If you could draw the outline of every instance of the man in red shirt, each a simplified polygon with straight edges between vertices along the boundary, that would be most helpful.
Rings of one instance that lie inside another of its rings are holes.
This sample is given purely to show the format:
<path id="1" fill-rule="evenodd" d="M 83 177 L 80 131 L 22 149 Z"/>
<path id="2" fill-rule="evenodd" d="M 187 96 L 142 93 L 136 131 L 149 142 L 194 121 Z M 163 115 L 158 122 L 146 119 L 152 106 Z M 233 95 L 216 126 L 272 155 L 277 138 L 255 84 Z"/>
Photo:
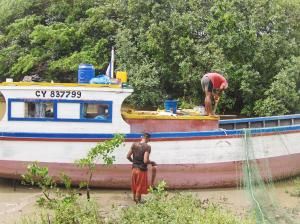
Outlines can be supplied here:
<path id="1" fill-rule="evenodd" d="M 217 73 L 207 73 L 202 77 L 201 82 L 202 88 L 205 93 L 205 109 L 208 116 L 213 115 L 215 111 L 216 107 L 213 111 L 212 108 L 212 97 L 214 97 L 215 104 L 215 108 L 219 100 L 220 96 L 224 90 L 228 88 L 228 83 L 226 79 L 221 75 Z"/>

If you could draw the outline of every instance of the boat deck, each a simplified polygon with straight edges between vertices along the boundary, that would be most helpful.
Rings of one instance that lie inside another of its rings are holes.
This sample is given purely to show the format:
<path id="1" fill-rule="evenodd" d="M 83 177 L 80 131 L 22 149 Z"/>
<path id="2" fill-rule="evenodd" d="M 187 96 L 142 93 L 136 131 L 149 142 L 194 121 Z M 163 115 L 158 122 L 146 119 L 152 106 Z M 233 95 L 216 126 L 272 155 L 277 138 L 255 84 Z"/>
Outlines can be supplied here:
<path id="1" fill-rule="evenodd" d="M 214 130 L 218 129 L 219 116 L 201 116 L 200 113 L 193 112 L 189 113 L 188 112 L 180 111 L 176 114 L 168 112 L 160 111 L 123 111 L 122 114 L 124 120 L 130 125 L 130 129 L 131 133 L 150 132 L 184 132 L 203 131 Z"/>

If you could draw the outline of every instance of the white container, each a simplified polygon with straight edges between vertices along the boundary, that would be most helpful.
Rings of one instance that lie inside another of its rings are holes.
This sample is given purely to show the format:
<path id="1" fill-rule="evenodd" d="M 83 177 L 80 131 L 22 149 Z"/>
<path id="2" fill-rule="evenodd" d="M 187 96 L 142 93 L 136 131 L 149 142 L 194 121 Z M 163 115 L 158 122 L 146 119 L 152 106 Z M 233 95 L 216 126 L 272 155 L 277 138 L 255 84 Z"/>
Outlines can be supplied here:
<path id="1" fill-rule="evenodd" d="M 193 108 L 194 111 L 199 112 L 200 115 L 206 115 L 205 108 L 204 106 L 200 105 L 201 106 L 197 106 Z"/>
<path id="2" fill-rule="evenodd" d="M 13 78 L 6 78 L 6 82 L 13 82 Z"/>
<path id="3" fill-rule="evenodd" d="M 205 115 L 206 114 L 205 109 L 205 107 L 203 106 L 199 106 L 199 111 L 200 115 Z"/>

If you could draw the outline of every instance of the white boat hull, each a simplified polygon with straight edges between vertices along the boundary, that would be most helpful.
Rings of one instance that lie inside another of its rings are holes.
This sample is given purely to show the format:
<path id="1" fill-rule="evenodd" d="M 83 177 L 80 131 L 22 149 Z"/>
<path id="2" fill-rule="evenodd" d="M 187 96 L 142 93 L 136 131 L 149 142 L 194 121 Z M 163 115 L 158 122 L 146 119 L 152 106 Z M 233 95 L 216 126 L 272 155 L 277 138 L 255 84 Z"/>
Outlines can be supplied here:
<path id="1" fill-rule="evenodd" d="M 187 132 L 183 138 L 175 134 L 169 138 L 153 138 L 152 145 L 151 159 L 158 163 L 157 181 L 165 180 L 170 188 L 197 188 L 220 187 L 236 186 L 241 184 L 243 175 L 242 168 L 244 162 L 247 158 L 247 152 L 251 159 L 255 159 L 258 163 L 263 177 L 268 178 L 270 171 L 273 179 L 281 179 L 300 174 L 300 130 L 275 132 L 256 134 L 246 140 L 243 135 L 235 135 L 231 134 L 220 136 L 213 135 L 190 137 Z M 98 140 L 94 139 L 68 139 L 8 138 L 0 140 L 0 176 L 8 178 L 18 178 L 25 173 L 27 164 L 37 161 L 48 167 L 51 175 L 57 177 L 63 172 L 72 178 L 74 185 L 87 178 L 86 171 L 77 167 L 73 162 L 84 157 L 90 148 L 94 146 Z M 114 152 L 116 160 L 112 166 L 97 165 L 92 182 L 93 186 L 108 188 L 130 188 L 130 174 L 131 164 L 125 157 L 133 141 L 138 141 L 138 138 L 129 139 Z"/>

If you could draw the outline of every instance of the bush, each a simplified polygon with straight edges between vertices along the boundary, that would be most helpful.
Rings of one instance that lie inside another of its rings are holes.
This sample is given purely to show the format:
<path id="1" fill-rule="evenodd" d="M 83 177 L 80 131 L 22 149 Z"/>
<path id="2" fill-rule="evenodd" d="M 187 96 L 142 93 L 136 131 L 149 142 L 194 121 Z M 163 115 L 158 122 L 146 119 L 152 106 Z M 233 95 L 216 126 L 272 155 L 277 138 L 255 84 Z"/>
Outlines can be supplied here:
<path id="1" fill-rule="evenodd" d="M 290 193 L 291 196 L 300 197 L 300 177 L 296 178 L 294 181 L 295 187 L 294 191 Z"/>
<path id="2" fill-rule="evenodd" d="M 111 223 L 122 224 L 137 224 L 141 223 L 150 224 L 166 224 L 170 223 L 175 224 L 184 224 L 186 223 L 191 224 L 195 223 L 200 224 L 216 224 L 220 223 L 241 224 L 252 223 L 248 220 L 242 221 L 231 214 L 212 204 L 196 199 L 192 194 L 176 193 L 171 195 L 164 191 L 160 185 L 157 190 L 152 189 L 149 197 L 145 203 L 134 206 L 124 209 L 116 219 L 111 221 Z"/>
<path id="3" fill-rule="evenodd" d="M 59 200 L 61 201 L 56 201 L 51 210 L 42 210 L 39 215 L 35 217 L 31 217 L 23 218 L 22 223 L 25 224 L 71 224 L 79 223 L 82 224 L 103 224 L 104 220 L 99 214 L 99 210 L 98 206 L 96 202 L 84 200 Z"/>
<path id="4" fill-rule="evenodd" d="M 59 223 L 68 224 L 78 223 L 83 224 L 99 224 L 104 223 L 103 220 L 99 214 L 99 210 L 97 205 L 95 202 L 84 200 L 80 201 L 61 201 L 58 203 L 56 203 L 53 214 L 51 218 L 53 224 L 61 224 Z"/>

